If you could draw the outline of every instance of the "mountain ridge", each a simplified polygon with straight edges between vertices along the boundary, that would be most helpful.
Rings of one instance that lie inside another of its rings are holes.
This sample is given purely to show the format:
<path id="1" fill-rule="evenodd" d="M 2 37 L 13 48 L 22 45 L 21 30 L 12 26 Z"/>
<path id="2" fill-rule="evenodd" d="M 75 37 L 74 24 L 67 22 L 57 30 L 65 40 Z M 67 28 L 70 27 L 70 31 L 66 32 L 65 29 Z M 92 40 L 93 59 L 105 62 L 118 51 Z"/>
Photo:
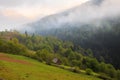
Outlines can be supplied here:
<path id="1" fill-rule="evenodd" d="M 88 13 L 94 15 L 93 13 L 94 9 L 95 11 L 98 6 L 99 8 L 100 3 L 101 5 L 103 0 L 93 0 L 91 1 L 87 1 L 87 2 L 73 8 L 67 10 L 60 13 L 58 13 L 44 17 L 41 19 L 35 22 L 25 25 L 25 26 L 29 26 L 25 29 L 29 28 L 28 27 L 32 29 L 30 30 L 34 30 L 31 32 L 35 32 L 38 31 L 39 33 L 39 30 L 44 29 L 42 30 L 54 28 L 59 28 L 63 26 L 63 24 L 67 24 L 74 25 L 79 23 L 79 25 L 81 24 L 85 24 L 90 22 L 92 17 L 93 18 L 95 17 L 88 15 Z M 97 3 L 100 2 L 99 4 Z M 95 6 L 95 10 L 94 8 Z M 79 17 L 81 18 L 78 18 Z M 86 18 L 83 18 L 84 17 Z M 96 17 L 95 18 L 96 20 Z M 37 28 L 39 29 L 36 29 Z"/>
<path id="2" fill-rule="evenodd" d="M 81 46 L 84 48 L 91 48 L 93 51 L 95 56 L 100 60 L 101 60 L 101 56 L 104 57 L 105 61 L 112 64 L 117 67 L 115 68 L 120 68 L 120 64 L 118 64 L 119 58 L 115 56 L 119 56 L 119 48 L 118 48 L 120 45 L 118 44 L 120 39 L 119 38 L 120 34 L 119 29 L 120 31 L 119 25 L 120 15 L 119 10 L 116 10 L 117 6 L 118 7 L 113 0 L 108 1 L 106 0 L 100 0 L 100 3 L 99 0 L 93 0 L 93 2 L 91 1 L 89 1 L 79 6 L 68 10 L 64 12 L 53 15 L 51 15 L 47 17 L 45 17 L 38 21 L 34 23 L 30 24 L 27 25 L 31 28 L 32 32 L 28 30 L 29 33 L 34 33 L 39 34 L 45 36 L 54 36 L 64 40 L 72 41 L 76 46 Z M 110 3 L 109 5 L 108 7 L 108 3 Z M 116 4 L 119 4 L 119 0 L 118 3 Z"/>

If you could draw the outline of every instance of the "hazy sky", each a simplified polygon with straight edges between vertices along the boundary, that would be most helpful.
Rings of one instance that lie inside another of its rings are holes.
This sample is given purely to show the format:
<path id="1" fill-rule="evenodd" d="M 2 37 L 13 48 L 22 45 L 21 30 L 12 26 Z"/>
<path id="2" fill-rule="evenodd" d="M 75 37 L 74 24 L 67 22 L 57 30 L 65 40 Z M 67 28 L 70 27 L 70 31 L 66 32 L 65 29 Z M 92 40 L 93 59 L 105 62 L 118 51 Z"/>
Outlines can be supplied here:
<path id="1" fill-rule="evenodd" d="M 0 0 L 0 30 L 1 30 L 5 29 L 9 27 L 10 28 L 14 28 L 20 24 L 22 24 L 36 20 L 47 15 L 48 15 L 60 12 L 73 7 L 79 5 L 84 2 L 89 1 L 87 0 Z"/>

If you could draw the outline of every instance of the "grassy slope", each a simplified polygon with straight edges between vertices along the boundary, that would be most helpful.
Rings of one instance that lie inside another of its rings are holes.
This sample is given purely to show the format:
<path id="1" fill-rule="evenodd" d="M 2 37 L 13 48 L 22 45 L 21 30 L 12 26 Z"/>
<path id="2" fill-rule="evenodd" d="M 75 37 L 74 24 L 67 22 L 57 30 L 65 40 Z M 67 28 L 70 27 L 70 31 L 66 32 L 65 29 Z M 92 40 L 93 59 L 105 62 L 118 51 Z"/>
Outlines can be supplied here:
<path id="1" fill-rule="evenodd" d="M 21 56 L 6 54 L 9 56 L 13 59 L 17 59 L 21 60 L 28 61 L 31 63 L 30 65 L 26 64 L 16 63 L 12 62 L 2 61 L 0 59 L 0 65 L 2 65 L 5 67 L 2 69 L 0 69 L 0 78 L 4 78 L 6 80 L 101 80 L 92 76 L 88 76 L 83 74 L 78 74 L 71 72 L 61 69 L 60 69 L 56 67 L 51 66 L 44 64 L 32 59 Z"/>

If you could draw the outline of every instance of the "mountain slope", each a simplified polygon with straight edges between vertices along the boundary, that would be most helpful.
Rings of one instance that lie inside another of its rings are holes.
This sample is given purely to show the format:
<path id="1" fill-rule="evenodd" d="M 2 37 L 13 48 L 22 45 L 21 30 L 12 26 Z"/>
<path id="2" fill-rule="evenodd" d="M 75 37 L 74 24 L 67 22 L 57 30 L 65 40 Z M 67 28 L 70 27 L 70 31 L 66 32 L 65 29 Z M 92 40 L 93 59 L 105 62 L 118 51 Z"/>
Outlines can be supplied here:
<path id="1" fill-rule="evenodd" d="M 88 76 L 83 74 L 79 74 L 73 73 L 62 69 L 56 68 L 58 67 L 49 66 L 44 64 L 28 58 L 22 56 L 10 55 L 11 54 L 7 55 L 9 54 L 0 53 L 0 79 L 2 80 L 6 79 L 4 80 L 74 80 L 72 79 L 79 80 L 100 80 L 100 79 L 90 76 Z M 14 62 L 14 60 L 19 61 L 24 61 L 21 63 L 22 62 Z M 30 64 L 25 64 L 23 62 L 30 62 L 28 63 Z M 2 59 L 1 61 L 1 58 L 4 58 L 4 60 Z M 8 60 L 9 58 L 9 62 Z"/>
<path id="2" fill-rule="evenodd" d="M 108 0 L 91 0 L 85 3 L 83 3 L 83 4 L 73 8 L 60 13 L 47 16 L 35 22 L 25 25 L 26 26 L 28 27 L 24 28 L 26 30 L 30 32 L 35 32 L 40 33 L 38 32 L 43 32 L 43 30 L 47 30 L 56 28 L 71 27 L 71 26 L 74 27 L 79 27 L 85 24 L 89 24 L 93 23 L 92 24 L 97 20 L 97 21 L 101 21 L 102 19 L 113 18 L 119 15 L 120 13 L 119 6 L 120 2 L 117 0 L 116 1 L 112 0 L 106 1 Z"/>
<path id="3" fill-rule="evenodd" d="M 34 33 L 46 36 L 47 35 L 52 36 L 50 35 L 55 36 L 61 39 L 74 42 L 74 43 L 78 48 L 78 46 L 82 46 L 83 48 L 87 49 L 89 48 L 93 50 L 95 56 L 101 61 L 105 61 L 109 63 L 112 63 L 116 68 L 120 68 L 120 63 L 119 65 L 120 58 L 119 60 L 120 54 L 119 46 L 120 40 L 120 31 L 119 33 L 120 27 L 119 29 L 120 23 L 120 12 L 119 8 L 120 2 L 119 0 L 91 0 L 79 6 L 68 10 L 64 12 L 58 14 L 52 15 L 45 17 L 34 23 L 28 24 L 28 27 L 26 27 L 26 30 L 31 33 Z M 29 28 L 30 30 L 27 29 Z"/>
<path id="4" fill-rule="evenodd" d="M 97 10 L 99 5 L 102 5 L 102 1 L 104 0 L 91 0 L 93 1 L 89 1 L 85 3 L 84 3 L 81 5 L 71 9 L 65 11 L 57 14 L 47 16 L 43 18 L 36 22 L 34 22 L 30 24 L 24 25 L 29 27 L 26 27 L 26 30 L 30 32 L 30 31 L 33 32 L 37 32 L 39 33 L 40 31 L 47 30 L 55 28 L 59 28 L 67 26 L 66 27 L 72 26 L 76 26 L 74 25 L 80 26 L 85 23 L 89 23 L 87 22 L 91 21 L 91 19 L 93 20 L 101 18 L 101 16 L 99 17 L 97 16 L 102 14 L 97 14 L 100 12 L 98 11 Z M 88 13 L 90 14 L 92 15 L 88 15 Z"/>

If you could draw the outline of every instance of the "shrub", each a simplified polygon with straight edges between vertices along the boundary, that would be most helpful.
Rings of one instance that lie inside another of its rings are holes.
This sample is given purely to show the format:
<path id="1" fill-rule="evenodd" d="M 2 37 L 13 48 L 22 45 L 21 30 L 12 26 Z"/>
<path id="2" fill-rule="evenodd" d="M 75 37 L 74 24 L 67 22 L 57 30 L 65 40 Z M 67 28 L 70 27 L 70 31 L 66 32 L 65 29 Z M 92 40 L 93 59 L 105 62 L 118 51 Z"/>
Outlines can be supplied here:
<path id="1" fill-rule="evenodd" d="M 120 70 L 117 70 L 117 79 L 120 80 Z"/>
<path id="2" fill-rule="evenodd" d="M 73 68 L 73 72 L 78 73 L 80 73 L 80 71 L 78 67 L 74 67 L 76 68 Z"/>
<path id="3" fill-rule="evenodd" d="M 92 75 L 93 72 L 92 69 L 88 68 L 86 70 L 86 74 L 88 75 Z"/>
<path id="4" fill-rule="evenodd" d="M 109 76 L 104 73 L 100 73 L 100 75 L 98 77 L 104 80 L 112 80 Z"/>

